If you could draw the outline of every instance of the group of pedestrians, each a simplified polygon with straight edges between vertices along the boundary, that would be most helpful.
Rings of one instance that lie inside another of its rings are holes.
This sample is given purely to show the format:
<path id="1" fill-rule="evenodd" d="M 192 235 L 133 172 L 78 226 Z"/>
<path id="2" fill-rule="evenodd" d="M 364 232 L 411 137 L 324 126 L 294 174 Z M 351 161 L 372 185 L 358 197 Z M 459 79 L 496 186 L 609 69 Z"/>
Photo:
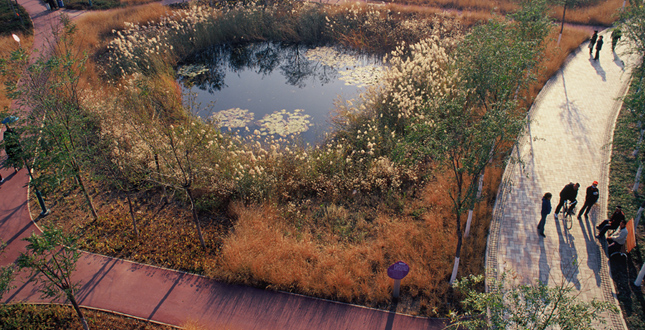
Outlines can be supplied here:
<path id="1" fill-rule="evenodd" d="M 615 210 L 611 217 L 603 221 L 596 227 L 599 232 L 596 238 L 600 239 L 604 238 L 607 231 L 614 230 L 613 234 L 607 238 L 608 248 L 608 253 L 610 256 L 614 253 L 620 251 L 626 242 L 628 234 L 626 227 L 626 219 L 621 206 L 617 205 Z M 572 205 L 575 205 L 580 184 L 569 182 L 560 192 L 560 199 L 554 213 L 554 218 L 558 221 L 558 214 L 566 201 L 570 201 Z M 598 201 L 599 197 L 598 182 L 594 181 L 586 190 L 585 203 L 578 213 L 577 217 L 580 221 L 583 215 L 588 218 L 588 215 L 593 205 Z M 552 193 L 546 192 L 542 199 L 541 217 L 537 227 L 539 236 L 545 237 L 544 230 L 547 215 L 551 212 L 551 203 Z"/>
<path id="2" fill-rule="evenodd" d="M 604 43 L 603 36 L 598 36 L 598 31 L 594 29 L 594 32 L 590 40 L 589 47 L 589 53 L 592 57 L 594 48 L 595 47 L 596 52 L 593 60 L 599 60 L 599 54 L 602 47 Z M 615 28 L 612 32 L 611 36 L 612 40 L 612 52 L 615 52 L 615 48 L 618 42 L 622 36 L 622 32 L 619 28 Z"/>

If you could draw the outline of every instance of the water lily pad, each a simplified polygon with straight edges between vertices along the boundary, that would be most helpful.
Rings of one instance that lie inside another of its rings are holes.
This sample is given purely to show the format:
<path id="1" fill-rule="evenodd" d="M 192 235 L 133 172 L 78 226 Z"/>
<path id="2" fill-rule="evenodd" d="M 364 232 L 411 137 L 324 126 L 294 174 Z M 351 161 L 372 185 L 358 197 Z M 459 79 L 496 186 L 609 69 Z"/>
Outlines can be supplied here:
<path id="1" fill-rule="evenodd" d="M 235 128 L 239 128 L 246 127 L 254 118 L 254 114 L 245 109 L 235 108 L 221 111 L 212 114 L 211 119 L 216 122 L 222 127 Z"/>
<path id="2" fill-rule="evenodd" d="M 311 116 L 304 114 L 304 110 L 300 109 L 296 109 L 293 113 L 287 112 L 286 109 L 274 112 L 266 116 L 260 120 L 258 120 L 258 124 L 261 128 L 261 135 L 276 134 L 285 137 L 292 134 L 298 134 L 307 131 L 312 125 L 309 120 Z"/>

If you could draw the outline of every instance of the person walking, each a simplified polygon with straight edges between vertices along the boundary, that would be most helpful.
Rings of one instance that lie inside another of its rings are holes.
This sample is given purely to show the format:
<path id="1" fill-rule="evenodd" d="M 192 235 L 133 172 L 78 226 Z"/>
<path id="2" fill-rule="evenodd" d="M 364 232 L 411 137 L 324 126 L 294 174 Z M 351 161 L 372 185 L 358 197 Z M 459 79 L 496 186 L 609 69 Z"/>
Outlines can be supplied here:
<path id="1" fill-rule="evenodd" d="M 552 197 L 552 193 L 548 192 L 543 196 L 542 201 L 541 218 L 537 227 L 539 235 L 543 237 L 546 237 L 544 233 L 544 229 L 547 215 L 551 212 L 552 207 L 550 201 Z"/>
<path id="2" fill-rule="evenodd" d="M 594 30 L 594 34 L 592 36 L 590 40 L 589 48 L 589 52 L 590 56 L 592 55 L 594 48 L 594 46 L 598 37 L 598 31 L 596 30 Z"/>
<path id="3" fill-rule="evenodd" d="M 557 221 L 558 217 L 558 214 L 560 210 L 564 204 L 565 201 L 568 200 L 572 202 L 576 200 L 578 191 L 579 186 L 581 185 L 579 183 L 573 184 L 571 181 L 569 184 L 565 185 L 565 187 L 561 190 L 560 195 L 560 199 L 558 204 L 554 213 L 554 216 Z"/>
<path id="4" fill-rule="evenodd" d="M 594 181 L 591 186 L 587 187 L 586 192 L 585 202 L 578 215 L 578 219 L 580 219 L 583 214 L 583 212 L 587 218 L 589 213 L 592 206 L 596 203 L 599 198 L 599 191 L 597 187 L 598 183 L 597 181 Z"/>
<path id="5" fill-rule="evenodd" d="M 603 36 L 599 36 L 599 37 L 596 43 L 596 53 L 594 58 L 595 60 L 599 60 L 599 53 L 602 48 L 603 42 Z"/>

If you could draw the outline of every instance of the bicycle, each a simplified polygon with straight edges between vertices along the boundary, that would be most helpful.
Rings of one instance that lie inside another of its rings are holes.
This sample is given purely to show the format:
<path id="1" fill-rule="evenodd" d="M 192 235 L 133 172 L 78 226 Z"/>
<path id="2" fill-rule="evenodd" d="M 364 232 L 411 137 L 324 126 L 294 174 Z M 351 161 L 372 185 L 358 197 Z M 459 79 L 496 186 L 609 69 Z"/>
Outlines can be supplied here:
<path id="1" fill-rule="evenodd" d="M 573 220 L 574 215 L 575 217 L 575 208 L 577 204 L 577 200 L 572 201 L 566 200 L 563 206 L 562 210 L 563 222 L 565 226 L 568 230 L 572 228 Z"/>

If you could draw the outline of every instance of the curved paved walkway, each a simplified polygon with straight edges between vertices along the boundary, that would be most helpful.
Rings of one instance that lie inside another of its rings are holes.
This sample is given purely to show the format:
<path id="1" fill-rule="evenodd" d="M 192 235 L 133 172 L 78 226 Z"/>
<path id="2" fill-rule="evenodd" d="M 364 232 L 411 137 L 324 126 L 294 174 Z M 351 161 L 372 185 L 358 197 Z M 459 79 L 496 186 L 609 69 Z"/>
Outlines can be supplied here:
<path id="1" fill-rule="evenodd" d="M 74 275 L 75 279 L 82 282 L 82 287 L 78 293 L 78 300 L 81 306 L 112 311 L 148 320 L 179 326 L 191 321 L 210 329 L 260 329 L 264 330 L 357 329 L 399 329 L 403 330 L 426 329 L 442 329 L 444 324 L 441 320 L 410 316 L 379 310 L 280 292 L 267 291 L 249 287 L 223 284 L 204 277 L 116 259 L 90 253 L 83 253 Z M 0 258 L 0 267 L 12 263 L 25 248 L 26 243 L 21 239 L 40 231 L 30 218 L 27 201 L 27 174 L 24 169 L 14 175 L 12 170 L 1 169 L 0 173 L 7 179 L 0 187 L 0 239 L 8 244 L 4 254 Z M 39 0 L 19 0 L 34 20 L 35 32 L 34 49 L 46 49 L 46 41 L 51 35 L 51 26 L 59 24 L 59 12 L 65 12 L 74 16 L 81 13 L 67 11 L 48 12 Z M 23 275 L 13 283 L 19 286 L 3 297 L 3 303 L 24 302 L 49 302 L 42 299 L 34 286 Z"/>
<path id="2" fill-rule="evenodd" d="M 605 42 L 598 62 L 590 58 L 586 42 L 570 56 L 562 69 L 542 89 L 529 113 L 530 123 L 512 156 L 521 158 L 522 163 L 509 163 L 505 171 L 502 185 L 499 191 L 490 232 L 487 256 L 488 276 L 499 276 L 505 269 L 517 272 L 519 281 L 527 283 L 539 280 L 550 285 L 557 285 L 566 281 L 578 289 L 582 299 L 589 300 L 593 298 L 616 303 L 613 281 L 609 275 L 606 253 L 596 238 L 595 225 L 607 217 L 608 168 L 611 157 L 611 144 L 615 121 L 622 104 L 618 99 L 625 94 L 629 82 L 632 67 L 640 60 L 636 56 L 621 55 L 625 45 L 617 46 L 617 54 L 612 54 L 609 32 L 603 31 Z M 538 235 L 536 227 L 540 218 L 541 198 L 546 191 L 554 195 L 551 201 L 554 211 L 559 199 L 559 191 L 569 182 L 580 182 L 578 201 L 584 203 L 586 188 L 595 180 L 599 181 L 600 199 L 586 219 L 574 220 L 573 228 L 568 233 L 559 221 L 554 220 L 553 212 L 548 216 L 544 239 Z M 606 315 L 609 329 L 626 329 L 621 315 Z"/>

